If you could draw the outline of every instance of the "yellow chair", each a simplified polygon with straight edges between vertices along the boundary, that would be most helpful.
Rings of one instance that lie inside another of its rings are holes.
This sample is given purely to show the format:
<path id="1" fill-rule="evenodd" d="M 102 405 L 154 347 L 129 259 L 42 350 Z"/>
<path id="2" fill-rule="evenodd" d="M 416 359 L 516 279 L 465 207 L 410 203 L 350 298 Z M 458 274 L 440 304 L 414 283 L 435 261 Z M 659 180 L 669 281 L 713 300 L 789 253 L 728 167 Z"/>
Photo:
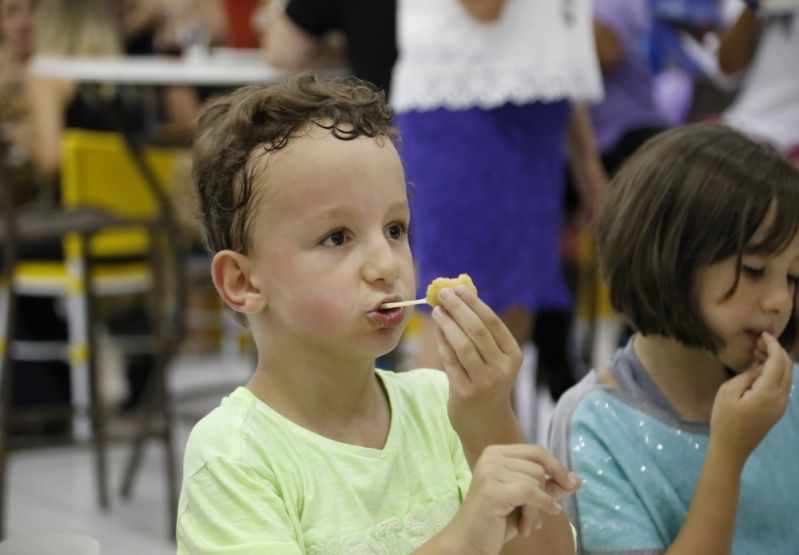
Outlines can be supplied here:
<path id="1" fill-rule="evenodd" d="M 578 252 L 579 278 L 575 313 L 576 325 L 587 355 L 589 366 L 597 369 L 607 365 L 624 332 L 624 323 L 612 306 L 608 290 L 600 275 L 599 262 L 597 258 L 595 239 L 591 232 L 583 231 L 579 237 Z"/>
<path id="2" fill-rule="evenodd" d="M 12 361 L 21 352 L 34 359 L 38 349 L 8 340 L 13 320 L 13 295 L 60 297 L 64 300 L 68 332 L 68 347 L 62 351 L 70 366 L 72 427 L 74 438 L 79 441 L 91 441 L 94 446 L 99 504 L 104 508 L 109 506 L 107 482 L 107 412 L 100 400 L 95 348 L 99 317 L 94 301 L 97 296 L 147 294 L 151 330 L 142 346 L 155 355 L 144 427 L 136 445 L 139 451 L 145 434 L 159 437 L 165 444 L 170 515 L 175 514 L 177 487 L 171 429 L 171 415 L 166 383 L 166 367 L 179 342 L 183 298 L 179 234 L 171 213 L 169 194 L 175 177 L 174 165 L 179 151 L 175 149 L 148 147 L 136 152 L 121 134 L 70 129 L 65 132 L 62 142 L 61 188 L 63 209 L 69 214 L 101 214 L 114 216 L 105 225 L 87 226 L 85 222 L 92 217 L 81 218 L 85 224 L 62 230 L 64 260 L 28 261 L 7 257 L 14 268 L 6 270 L 7 280 L 0 284 L 0 311 L 8 317 L 1 318 L 0 354 L 5 354 L 2 368 L 4 420 L 9 421 L 10 393 L 7 386 Z M 6 423 L 0 450 L 0 470 L 4 470 L 8 427 Z M 152 427 L 153 416 L 160 416 L 160 426 Z M 25 233 L 17 233 L 17 240 L 25 241 Z"/>

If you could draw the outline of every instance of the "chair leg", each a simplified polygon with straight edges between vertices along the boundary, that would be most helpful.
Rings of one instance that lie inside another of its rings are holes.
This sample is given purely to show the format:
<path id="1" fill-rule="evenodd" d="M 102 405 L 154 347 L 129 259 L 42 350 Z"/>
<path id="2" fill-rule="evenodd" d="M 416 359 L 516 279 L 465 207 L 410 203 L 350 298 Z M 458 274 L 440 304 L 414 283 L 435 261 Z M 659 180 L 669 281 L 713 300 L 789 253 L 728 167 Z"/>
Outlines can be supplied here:
<path id="1" fill-rule="evenodd" d="M 72 400 L 76 416 L 73 422 L 73 435 L 78 440 L 90 440 L 93 447 L 97 499 L 100 507 L 105 510 L 111 508 L 108 491 L 107 444 L 105 424 L 106 420 L 99 394 L 94 335 L 95 331 L 91 268 L 88 252 L 88 240 L 84 235 L 67 246 L 67 264 L 75 285 L 67 297 L 69 325 L 70 363 L 72 382 Z"/>
<path id="2" fill-rule="evenodd" d="M 147 438 L 156 435 L 163 441 L 167 494 L 168 521 L 170 536 L 174 538 L 176 523 L 178 484 L 172 429 L 173 417 L 168 388 L 168 370 L 169 364 L 177 348 L 177 330 L 168 324 L 170 311 L 163 308 L 165 278 L 162 261 L 156 248 L 151 253 L 152 266 L 154 270 L 154 289 L 150 298 L 150 310 L 154 350 L 156 354 L 154 367 L 147 385 L 141 425 L 133 441 L 131 453 L 124 472 L 121 492 L 122 498 L 129 498 L 131 494 L 137 472 L 141 462 Z M 157 234 L 153 232 L 151 239 L 153 245 L 157 245 L 160 239 Z M 161 424 L 154 424 L 157 419 Z"/>
<path id="3" fill-rule="evenodd" d="M 16 299 L 9 287 L 0 284 L 0 541 L 6 538 L 7 499 L 8 456 L 10 451 L 10 433 L 12 410 L 12 398 L 11 391 L 13 379 L 13 364 L 11 349 L 12 342 L 16 331 Z"/>

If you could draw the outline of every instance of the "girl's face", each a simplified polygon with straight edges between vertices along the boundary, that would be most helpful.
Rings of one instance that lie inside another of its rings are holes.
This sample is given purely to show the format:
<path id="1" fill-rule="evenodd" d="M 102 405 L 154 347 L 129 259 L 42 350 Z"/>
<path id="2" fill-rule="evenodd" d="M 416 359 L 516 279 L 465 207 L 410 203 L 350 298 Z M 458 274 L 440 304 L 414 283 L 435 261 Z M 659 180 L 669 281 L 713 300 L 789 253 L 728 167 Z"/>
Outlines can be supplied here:
<path id="1" fill-rule="evenodd" d="M 20 59 L 26 59 L 31 55 L 33 39 L 33 23 L 34 11 L 33 0 L 0 0 L 0 31 L 3 45 Z"/>
<path id="2" fill-rule="evenodd" d="M 295 350 L 303 356 L 326 360 L 369 361 L 393 349 L 399 340 L 410 313 L 402 309 L 386 312 L 377 310 L 382 303 L 412 298 L 414 291 L 413 267 L 407 233 L 409 213 L 404 175 L 397 151 L 388 139 L 378 140 L 366 137 L 346 141 L 335 138 L 330 131 L 313 126 L 307 135 L 293 139 L 285 148 L 266 156 L 266 169 L 256 181 L 256 187 L 263 186 L 263 194 L 257 197 L 253 218 L 251 258 L 258 283 L 265 295 L 266 303 L 262 316 L 265 330 L 284 352 Z"/>
<path id="3" fill-rule="evenodd" d="M 799 233 L 781 253 L 769 255 L 744 254 L 737 288 L 730 297 L 724 298 L 734 283 L 736 274 L 736 257 L 732 256 L 704 268 L 698 273 L 697 290 L 700 313 L 708 326 L 723 341 L 717 356 L 728 367 L 741 371 L 749 367 L 755 360 L 755 347 L 762 332 L 766 331 L 777 337 L 781 336 L 795 310 L 797 283 L 799 279 Z M 767 232 L 769 223 L 768 217 L 752 239 L 753 244 Z"/>

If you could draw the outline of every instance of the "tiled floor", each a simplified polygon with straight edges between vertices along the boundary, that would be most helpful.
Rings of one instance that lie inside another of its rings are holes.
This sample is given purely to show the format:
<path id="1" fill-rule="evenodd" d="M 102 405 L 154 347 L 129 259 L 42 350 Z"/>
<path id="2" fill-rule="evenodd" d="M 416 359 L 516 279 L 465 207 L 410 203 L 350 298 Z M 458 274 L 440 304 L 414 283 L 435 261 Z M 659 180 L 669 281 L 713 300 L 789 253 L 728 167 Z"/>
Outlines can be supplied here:
<path id="1" fill-rule="evenodd" d="M 16 451 L 11 455 L 8 479 L 7 528 L 9 538 L 39 537 L 44 534 L 79 533 L 94 537 L 101 543 L 101 553 L 117 555 L 161 555 L 176 553 L 169 529 L 165 489 L 166 479 L 163 469 L 163 449 L 155 442 L 148 446 L 131 500 L 122 500 L 118 493 L 128 448 L 120 444 L 110 450 L 111 509 L 105 512 L 98 507 L 95 496 L 93 459 L 89 448 L 81 447 L 42 448 Z M 181 358 L 173 374 L 173 391 L 186 391 L 197 386 L 221 384 L 219 391 L 230 389 L 248 378 L 246 361 L 190 356 Z M 179 467 L 191 423 L 185 421 L 176 423 L 175 432 L 176 455 Z M 219 399 L 206 398 L 192 403 L 191 411 L 202 411 L 215 405 Z"/>
<path id="2" fill-rule="evenodd" d="M 118 495 L 122 469 L 128 452 L 124 445 L 115 446 L 110 453 L 112 508 L 106 512 L 99 509 L 95 499 L 93 460 L 89 448 L 70 447 L 18 451 L 12 454 L 8 479 L 7 528 L 10 537 L 40 536 L 44 534 L 79 533 L 94 537 L 100 542 L 101 553 L 116 555 L 163 555 L 175 553 L 175 545 L 170 536 L 166 506 L 165 477 L 162 464 L 163 451 L 154 443 L 148 447 L 132 498 L 124 502 Z M 184 392 L 198 386 L 221 384 L 220 394 L 245 381 L 251 364 L 246 361 L 214 358 L 182 357 L 173 374 L 173 391 Z M 177 459 L 181 462 L 183 449 L 191 424 L 185 421 L 176 424 L 175 437 Z M 543 436 L 551 411 L 551 402 L 538 397 L 542 413 L 538 420 L 539 438 Z M 206 398 L 192 404 L 191 410 L 202 412 L 214 406 L 219 399 Z"/>

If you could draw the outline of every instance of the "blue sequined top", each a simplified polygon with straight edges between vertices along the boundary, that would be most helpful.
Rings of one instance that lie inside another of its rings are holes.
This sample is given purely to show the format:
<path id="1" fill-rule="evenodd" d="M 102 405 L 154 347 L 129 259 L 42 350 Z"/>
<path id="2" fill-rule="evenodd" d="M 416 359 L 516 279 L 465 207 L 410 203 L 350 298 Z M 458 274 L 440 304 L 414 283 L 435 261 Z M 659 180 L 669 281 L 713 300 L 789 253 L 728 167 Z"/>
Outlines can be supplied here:
<path id="1" fill-rule="evenodd" d="M 616 389 L 598 383 L 596 372 L 591 372 L 561 398 L 556 409 L 550 434 L 550 449 L 561 461 L 583 478 L 583 485 L 577 495 L 563 500 L 563 504 L 578 531 L 580 553 L 643 555 L 663 553 L 681 531 L 704 461 L 709 435 L 709 422 L 686 422 L 673 409 L 642 367 L 633 350 L 632 341 L 614 355 L 609 368 L 620 385 Z M 794 367 L 794 382 L 786 412 L 748 459 L 743 472 L 732 554 L 796 555 L 799 551 L 799 474 L 796 463 L 799 458 L 799 400 L 796 393 L 799 367 Z"/>

